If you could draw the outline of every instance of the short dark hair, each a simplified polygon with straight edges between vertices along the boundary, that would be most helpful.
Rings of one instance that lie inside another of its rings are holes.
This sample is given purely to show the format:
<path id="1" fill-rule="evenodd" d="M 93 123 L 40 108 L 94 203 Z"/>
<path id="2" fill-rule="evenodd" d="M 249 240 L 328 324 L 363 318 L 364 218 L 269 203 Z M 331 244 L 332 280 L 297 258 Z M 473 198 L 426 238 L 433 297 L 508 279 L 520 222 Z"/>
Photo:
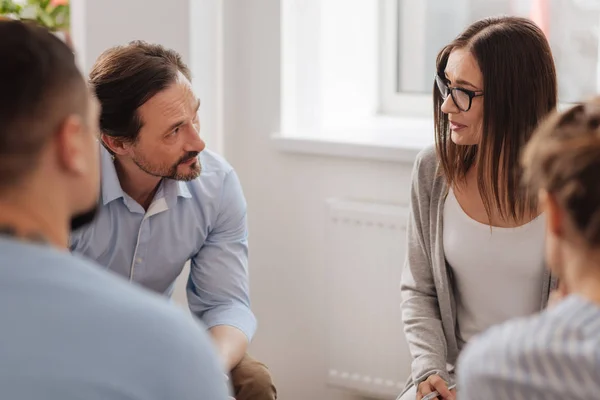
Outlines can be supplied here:
<path id="1" fill-rule="evenodd" d="M 153 96 L 165 89 L 176 81 L 178 73 L 181 72 L 187 79 L 191 80 L 190 71 L 178 53 L 157 44 L 150 44 L 143 41 L 133 41 L 127 45 L 114 47 L 107 50 L 98 58 L 90 74 L 90 85 L 101 105 L 100 129 L 103 134 L 131 142 L 136 140 L 143 123 L 138 113 L 138 109 Z"/>
<path id="2" fill-rule="evenodd" d="M 466 49 L 473 55 L 483 75 L 483 123 L 481 144 L 473 146 L 458 146 L 451 141 L 448 116 L 440 110 L 443 100 L 434 84 L 434 114 L 437 149 L 443 172 L 450 186 L 464 180 L 467 171 L 477 162 L 478 168 L 477 175 L 478 185 L 486 212 L 490 217 L 492 209 L 497 209 L 502 217 L 508 220 L 520 221 L 529 215 L 537 213 L 537 196 L 521 186 L 522 169 L 518 166 L 522 150 L 540 121 L 557 107 L 557 77 L 553 58 L 549 44 L 541 29 L 533 22 L 525 18 L 504 16 L 482 19 L 472 24 L 453 41 L 441 50 L 437 58 L 437 73 L 443 77 L 451 51 L 458 48 Z"/>
<path id="3" fill-rule="evenodd" d="M 596 98 L 583 104 L 579 104 L 561 113 L 556 112 L 546 119 L 535 132 L 523 155 L 522 162 L 525 170 L 524 180 L 533 190 L 542 189 L 554 196 L 571 220 L 575 228 L 590 248 L 600 248 L 600 187 L 599 183 L 600 160 L 600 98 Z"/>
<path id="4" fill-rule="evenodd" d="M 46 29 L 34 24 L 11 20 L 0 20 L 0 96 L 0 190 L 20 182 L 25 176 L 36 168 L 42 150 L 67 116 L 75 114 L 85 117 L 88 108 L 86 83 L 76 64 L 74 54 L 66 44 Z"/>

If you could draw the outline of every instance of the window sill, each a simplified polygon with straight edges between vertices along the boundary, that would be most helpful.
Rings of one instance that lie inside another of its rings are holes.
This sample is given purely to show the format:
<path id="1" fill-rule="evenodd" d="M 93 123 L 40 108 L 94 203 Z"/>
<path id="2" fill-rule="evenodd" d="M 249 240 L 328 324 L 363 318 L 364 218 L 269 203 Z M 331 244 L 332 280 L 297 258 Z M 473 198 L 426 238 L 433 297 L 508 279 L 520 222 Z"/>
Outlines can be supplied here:
<path id="1" fill-rule="evenodd" d="M 351 128 L 334 128 L 315 131 L 295 133 L 284 132 L 273 135 L 272 139 L 276 148 L 283 152 L 289 153 L 348 158 L 388 162 L 413 163 L 417 155 L 420 151 L 434 143 L 433 123 L 431 119 L 379 117 L 362 124 L 358 124 Z"/>

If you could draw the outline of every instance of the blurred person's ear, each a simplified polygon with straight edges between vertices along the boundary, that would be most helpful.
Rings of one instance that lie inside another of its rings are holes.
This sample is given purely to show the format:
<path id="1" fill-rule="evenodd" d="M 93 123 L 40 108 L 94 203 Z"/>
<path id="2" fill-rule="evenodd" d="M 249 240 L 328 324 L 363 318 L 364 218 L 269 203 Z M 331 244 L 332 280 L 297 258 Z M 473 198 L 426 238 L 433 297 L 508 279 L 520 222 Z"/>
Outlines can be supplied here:
<path id="1" fill-rule="evenodd" d="M 86 134 L 85 125 L 80 116 L 76 115 L 70 115 L 62 122 L 56 134 L 56 144 L 58 160 L 62 168 L 70 173 L 78 175 L 83 175 L 89 173 L 88 169 L 90 165 L 88 161 L 89 153 L 89 139 Z"/>
<path id="2" fill-rule="evenodd" d="M 547 192 L 541 189 L 539 196 L 539 202 L 546 215 L 547 225 L 548 230 L 556 237 L 562 237 L 564 232 L 564 213 L 558 204 L 555 197 Z"/>

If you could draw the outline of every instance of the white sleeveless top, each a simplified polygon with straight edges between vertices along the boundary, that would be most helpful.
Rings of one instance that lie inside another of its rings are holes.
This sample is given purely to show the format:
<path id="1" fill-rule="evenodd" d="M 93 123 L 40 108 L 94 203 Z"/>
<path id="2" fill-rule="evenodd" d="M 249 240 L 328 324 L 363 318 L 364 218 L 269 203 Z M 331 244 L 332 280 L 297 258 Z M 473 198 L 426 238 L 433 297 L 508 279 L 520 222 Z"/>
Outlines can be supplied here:
<path id="1" fill-rule="evenodd" d="M 494 325 L 515 317 L 527 316 L 540 310 L 540 293 L 544 277 L 544 242 L 545 216 L 541 215 L 527 224 L 514 228 L 498 228 L 477 222 L 466 214 L 458 202 L 451 189 L 444 204 L 443 221 L 443 242 L 445 257 L 454 274 L 456 290 L 458 332 L 464 341 Z"/>

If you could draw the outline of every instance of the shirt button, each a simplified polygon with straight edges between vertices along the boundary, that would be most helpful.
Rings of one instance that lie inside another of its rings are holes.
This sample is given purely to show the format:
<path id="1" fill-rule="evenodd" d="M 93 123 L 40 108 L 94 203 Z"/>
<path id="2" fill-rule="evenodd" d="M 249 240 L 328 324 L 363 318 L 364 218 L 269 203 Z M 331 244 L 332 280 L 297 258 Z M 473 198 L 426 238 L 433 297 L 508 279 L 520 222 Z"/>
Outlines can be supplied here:
<path id="1" fill-rule="evenodd" d="M 136 261 L 139 263 L 143 262 L 142 261 L 142 258 L 140 257 L 138 257 Z"/>

